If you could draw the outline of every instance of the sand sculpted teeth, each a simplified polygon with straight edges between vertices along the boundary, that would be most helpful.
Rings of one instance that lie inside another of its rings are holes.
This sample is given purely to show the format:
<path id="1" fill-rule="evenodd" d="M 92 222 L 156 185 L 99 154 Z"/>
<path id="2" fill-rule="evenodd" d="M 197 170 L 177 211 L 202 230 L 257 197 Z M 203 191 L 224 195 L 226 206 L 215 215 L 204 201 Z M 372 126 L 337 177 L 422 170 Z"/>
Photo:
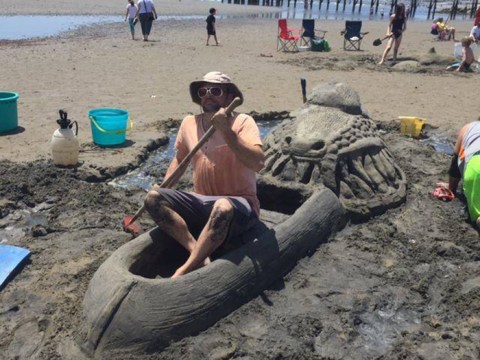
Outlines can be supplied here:
<path id="1" fill-rule="evenodd" d="M 344 206 L 354 214 L 361 216 L 369 216 L 404 201 L 406 195 L 405 176 L 401 169 L 395 165 L 393 157 L 380 137 L 375 123 L 365 115 L 353 115 L 342 111 L 349 99 L 342 99 L 342 93 L 354 94 L 352 89 L 347 89 L 346 85 L 328 84 L 325 89 L 316 90 L 315 103 L 306 103 L 293 120 L 286 120 L 265 139 L 266 155 L 266 166 L 261 175 L 260 182 L 271 187 L 301 189 L 306 194 L 321 186 L 326 186 L 338 195 Z M 322 94 L 328 94 L 328 99 L 322 99 Z M 338 106 L 332 102 L 332 98 L 336 99 Z M 328 107 L 320 105 L 328 102 Z M 361 107 L 358 102 L 357 109 Z"/>
<path id="2" fill-rule="evenodd" d="M 378 154 L 366 154 L 362 156 L 348 158 L 347 161 L 339 163 L 340 169 L 340 180 L 342 184 L 340 188 L 340 195 L 350 199 L 356 197 L 363 199 L 367 199 L 371 196 L 375 196 L 376 192 L 386 194 L 395 192 L 398 187 L 397 182 L 391 182 L 388 177 L 387 172 L 379 154 L 385 150 L 381 150 Z M 396 171 L 392 166 L 391 171 Z"/>

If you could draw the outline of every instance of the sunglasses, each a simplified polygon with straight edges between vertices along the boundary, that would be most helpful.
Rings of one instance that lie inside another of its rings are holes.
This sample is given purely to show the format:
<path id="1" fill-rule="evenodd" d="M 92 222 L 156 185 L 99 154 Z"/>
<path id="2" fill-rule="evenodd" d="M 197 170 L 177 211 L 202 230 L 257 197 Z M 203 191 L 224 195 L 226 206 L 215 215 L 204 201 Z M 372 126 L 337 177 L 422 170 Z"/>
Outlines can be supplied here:
<path id="1" fill-rule="evenodd" d="M 222 88 L 218 87 L 208 87 L 210 88 L 204 87 L 202 87 L 198 89 L 197 94 L 200 98 L 207 96 L 207 94 L 211 94 L 210 95 L 215 97 L 219 97 L 223 95 L 223 91 Z"/>

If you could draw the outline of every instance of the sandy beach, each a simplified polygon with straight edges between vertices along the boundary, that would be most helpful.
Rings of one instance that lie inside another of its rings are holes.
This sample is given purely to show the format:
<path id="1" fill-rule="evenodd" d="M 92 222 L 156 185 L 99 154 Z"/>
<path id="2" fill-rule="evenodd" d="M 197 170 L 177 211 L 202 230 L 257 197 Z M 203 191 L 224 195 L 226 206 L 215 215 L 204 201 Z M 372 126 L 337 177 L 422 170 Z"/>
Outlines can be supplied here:
<path id="1" fill-rule="evenodd" d="M 240 111 L 265 115 L 297 110 L 302 104 L 300 78 L 307 79 L 307 92 L 322 82 L 345 82 L 359 93 L 364 110 L 385 130 L 386 142 L 409 177 L 408 202 L 399 208 L 338 234 L 331 242 L 304 261 L 283 281 L 283 286 L 265 291 L 273 307 L 259 296 L 205 332 L 172 345 L 163 352 L 142 357 L 157 359 L 363 358 L 475 359 L 480 355 L 479 307 L 480 299 L 478 233 L 466 222 L 461 203 L 443 204 L 430 195 L 436 181 L 446 180 L 449 157 L 418 141 L 399 135 L 397 116 L 422 116 L 435 134 L 453 141 L 460 126 L 479 117 L 477 102 L 478 73 L 461 74 L 444 71 L 453 60 L 454 42 L 433 40 L 429 21 L 409 20 L 397 64 L 377 65 L 385 46 L 373 47 L 373 40 L 384 37 L 388 21 L 364 21 L 363 30 L 368 32 L 358 52 L 343 51 L 344 20 L 317 20 L 316 27 L 324 29 L 332 52 L 283 53 L 276 50 L 277 21 L 274 8 L 218 4 L 217 31 L 221 46 L 206 46 L 205 19 L 212 2 L 155 0 L 158 15 L 181 16 L 155 21 L 149 42 L 131 41 L 127 23 L 122 22 L 126 3 L 115 1 L 60 1 L 47 5 L 39 0 L 12 1 L 0 0 L 3 15 L 46 14 L 118 15 L 120 22 L 81 28 L 52 38 L 16 41 L 0 41 L 0 90 L 17 92 L 19 131 L 0 136 L 0 231 L 23 220 L 22 211 L 29 208 L 47 212 L 46 236 L 35 236 L 25 224 L 24 234 L 7 242 L 31 249 L 31 261 L 0 293 L 0 359 L 78 359 L 86 356 L 80 350 L 85 334 L 82 325 L 82 299 L 95 269 L 116 249 L 131 238 L 121 230 L 122 215 L 134 212 L 141 202 L 142 192 L 121 192 L 102 182 L 136 167 L 166 137 L 162 124 L 200 110 L 189 98 L 188 85 L 208 71 L 220 70 L 230 75 L 246 96 Z M 102 106 L 128 110 L 134 123 L 124 146 L 106 150 L 93 144 L 88 111 Z M 67 110 L 70 118 L 79 122 L 80 166 L 75 170 L 55 168 L 51 162 L 50 143 L 60 108 Z M 452 20 L 458 39 L 469 34 L 473 21 Z M 371 323 L 379 308 L 395 315 Z M 292 19 L 288 24 L 299 29 L 302 20 Z M 137 354 L 119 354 L 115 358 L 135 358 Z"/>
<path id="2" fill-rule="evenodd" d="M 326 37 L 333 51 L 327 53 L 284 53 L 276 51 L 277 19 L 241 17 L 218 19 L 218 35 L 222 46 L 205 46 L 206 35 L 204 19 L 155 21 L 150 43 L 129 40 L 128 25 L 122 22 L 92 27 L 51 39 L 4 43 L 0 54 L 2 89 L 19 93 L 19 125 L 25 129 L 23 133 L 1 137 L 0 158 L 27 161 L 40 158 L 49 159 L 49 140 L 57 125 L 58 109 L 65 108 L 72 119 L 79 121 L 79 141 L 89 153 L 82 153 L 80 159 L 86 165 L 104 166 L 114 163 L 132 161 L 141 148 L 157 136 L 156 124 L 169 118 L 181 120 L 186 114 L 200 110 L 189 100 L 188 84 L 214 68 L 228 73 L 245 92 L 245 104 L 239 109 L 246 112 L 290 111 L 301 105 L 300 77 L 306 78 L 308 91 L 321 82 L 335 81 L 349 83 L 362 97 L 363 105 L 373 119 L 381 121 L 395 119 L 399 116 L 416 116 L 426 118 L 429 124 L 453 131 L 478 116 L 476 106 L 464 105 L 473 103 L 477 78 L 475 74 L 453 74 L 442 71 L 446 66 L 430 67 L 415 71 L 395 71 L 389 66 L 376 66 L 384 47 L 371 45 L 374 39 L 383 37 L 387 26 L 384 21 L 367 21 L 363 29 L 370 32 L 363 41 L 361 52 L 346 52 L 342 49 L 344 21 L 317 21 L 317 27 L 329 30 Z M 128 109 L 134 122 L 134 128 L 127 136 L 134 143 L 119 153 L 103 151 L 95 152 L 89 146 L 92 140 L 88 110 L 102 107 Z M 429 32 L 430 24 L 426 21 L 411 21 L 400 50 L 400 57 L 423 57 L 433 46 L 439 56 L 453 56 L 453 42 L 434 42 Z M 88 1 L 81 6 L 64 3 L 47 10 L 37 2 L 27 1 L 30 6 L 6 2 L 7 13 L 44 13 L 69 14 L 74 13 L 123 14 L 123 8 L 116 3 L 98 5 Z M 183 1 L 176 4 L 160 2 L 157 6 L 161 15 L 202 15 L 207 13 L 208 4 Z M 240 15 L 266 8 L 219 4 L 219 16 Z M 459 38 L 470 30 L 470 22 L 455 22 Z M 301 27 L 301 20 L 291 20 L 290 27 Z"/>

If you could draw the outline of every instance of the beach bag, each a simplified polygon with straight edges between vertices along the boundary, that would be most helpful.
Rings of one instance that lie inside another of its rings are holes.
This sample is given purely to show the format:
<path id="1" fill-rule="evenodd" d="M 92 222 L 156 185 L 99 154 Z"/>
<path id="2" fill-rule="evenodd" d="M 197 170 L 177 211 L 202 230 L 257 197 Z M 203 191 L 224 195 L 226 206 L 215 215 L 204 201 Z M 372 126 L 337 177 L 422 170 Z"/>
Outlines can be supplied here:
<path id="1" fill-rule="evenodd" d="M 148 12 L 148 8 L 147 5 L 146 0 L 143 0 L 143 4 L 145 11 L 148 15 L 148 20 L 152 21 L 156 19 L 155 18 L 152 12 Z"/>
<path id="2" fill-rule="evenodd" d="M 327 40 L 324 39 L 323 42 L 324 51 L 327 52 L 331 51 L 331 49 Z"/>
<path id="3" fill-rule="evenodd" d="M 330 48 L 328 43 L 327 40 L 323 39 L 316 38 L 312 38 L 312 40 L 311 51 L 326 52 L 330 51 Z"/>

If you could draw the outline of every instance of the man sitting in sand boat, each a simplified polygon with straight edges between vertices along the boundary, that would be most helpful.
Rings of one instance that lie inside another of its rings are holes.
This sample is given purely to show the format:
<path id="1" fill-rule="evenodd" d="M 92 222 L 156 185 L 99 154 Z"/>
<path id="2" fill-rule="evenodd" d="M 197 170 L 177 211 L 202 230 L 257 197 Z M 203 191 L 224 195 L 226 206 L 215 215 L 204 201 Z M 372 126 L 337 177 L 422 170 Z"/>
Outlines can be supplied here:
<path id="1" fill-rule="evenodd" d="M 236 96 L 243 99 L 242 93 L 226 74 L 219 72 L 209 72 L 201 80 L 190 83 L 190 94 L 193 102 L 202 106 L 203 113 L 185 117 L 179 129 L 175 144 L 176 154 L 169 167 L 165 176 L 169 177 L 211 125 L 216 129 L 208 142 L 193 156 L 193 177 L 194 193 L 164 188 L 155 185 L 147 195 L 145 201 L 145 207 L 160 228 L 177 241 L 190 252 L 190 256 L 184 264 L 176 270 L 173 277 L 178 277 L 209 263 L 211 256 L 215 257 L 235 246 L 232 239 L 247 229 L 258 218 L 260 207 L 256 192 L 256 173 L 263 168 L 264 156 L 259 130 L 253 118 L 245 114 L 232 113 L 229 117 L 224 110 Z"/>
<path id="2" fill-rule="evenodd" d="M 471 222 L 476 222 L 477 228 L 480 226 L 480 151 L 480 121 L 474 121 L 467 124 L 459 131 L 449 171 L 449 190 L 455 193 L 459 183 L 463 179 L 463 189 L 466 200 Z"/>

